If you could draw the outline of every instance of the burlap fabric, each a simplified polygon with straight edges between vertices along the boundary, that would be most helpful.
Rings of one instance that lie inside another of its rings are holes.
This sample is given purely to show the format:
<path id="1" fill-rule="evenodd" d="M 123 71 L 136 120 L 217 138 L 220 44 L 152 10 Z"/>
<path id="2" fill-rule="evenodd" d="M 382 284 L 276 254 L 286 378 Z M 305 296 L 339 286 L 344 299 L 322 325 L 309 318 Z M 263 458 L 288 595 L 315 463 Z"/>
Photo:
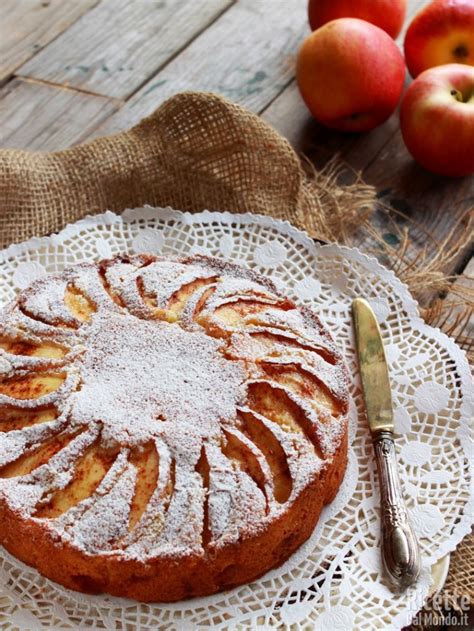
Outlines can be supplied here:
<path id="1" fill-rule="evenodd" d="M 307 177 L 296 154 L 285 140 L 255 115 L 215 95 L 198 93 L 185 93 L 168 100 L 155 113 L 127 132 L 103 138 L 62 151 L 47 153 L 6 150 L 0 151 L 0 246 L 56 231 L 86 214 L 100 213 L 107 209 L 119 212 L 126 208 L 147 204 L 193 211 L 206 209 L 236 212 L 253 211 L 288 220 L 315 236 L 326 239 L 337 236 L 342 217 L 346 216 L 348 225 L 373 202 L 374 191 L 360 182 L 345 188 L 336 186 L 331 173 Z"/>
<path id="2" fill-rule="evenodd" d="M 350 229 L 366 222 L 375 200 L 375 190 L 355 176 L 351 185 L 339 186 L 337 168 L 333 165 L 320 172 L 306 168 L 287 142 L 257 116 L 215 95 L 199 93 L 183 93 L 172 98 L 131 130 L 58 152 L 44 153 L 9 150 L 0 150 L 0 247 L 29 238 L 54 232 L 87 214 L 99 213 L 109 209 L 117 212 L 146 204 L 195 211 L 207 209 L 260 213 L 287 220 L 321 240 L 346 242 Z M 472 545 L 466 540 L 455 559 L 468 560 L 464 563 L 452 562 L 449 580 L 450 591 L 473 596 L 470 571 L 474 565 Z"/>

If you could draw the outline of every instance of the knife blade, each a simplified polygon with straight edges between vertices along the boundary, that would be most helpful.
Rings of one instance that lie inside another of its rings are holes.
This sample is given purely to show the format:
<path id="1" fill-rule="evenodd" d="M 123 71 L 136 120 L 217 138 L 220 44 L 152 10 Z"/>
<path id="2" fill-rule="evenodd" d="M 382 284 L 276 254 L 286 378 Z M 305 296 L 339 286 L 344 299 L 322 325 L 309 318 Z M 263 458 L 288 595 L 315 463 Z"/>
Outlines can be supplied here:
<path id="1" fill-rule="evenodd" d="M 379 480 L 381 501 L 382 555 L 384 568 L 391 583 L 398 590 L 403 590 L 415 582 L 419 575 L 421 567 L 419 546 L 409 519 L 401 488 L 395 449 L 392 400 L 388 366 L 380 330 L 375 314 L 367 301 L 361 297 L 353 300 L 352 307 L 356 344 L 366 415 L 373 441 Z"/>
<path id="2" fill-rule="evenodd" d="M 369 304 L 363 299 L 356 299 L 353 303 L 353 308 L 357 349 L 361 379 L 365 403 L 367 420 L 372 434 L 376 434 L 380 431 L 393 431 L 393 420 L 392 401 L 388 367 L 379 326 L 374 313 Z"/>

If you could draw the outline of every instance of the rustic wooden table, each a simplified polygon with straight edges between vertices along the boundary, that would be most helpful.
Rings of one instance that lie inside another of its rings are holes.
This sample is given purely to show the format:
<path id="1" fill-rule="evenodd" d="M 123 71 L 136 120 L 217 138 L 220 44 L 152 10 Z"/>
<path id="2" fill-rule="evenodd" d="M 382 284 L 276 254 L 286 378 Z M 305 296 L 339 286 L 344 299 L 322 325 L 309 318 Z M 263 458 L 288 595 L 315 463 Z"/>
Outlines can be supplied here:
<path id="1" fill-rule="evenodd" d="M 474 204 L 474 178 L 446 179 L 429 174 L 414 163 L 403 145 L 396 112 L 384 125 L 364 135 L 341 134 L 321 128 L 311 117 L 300 97 L 294 79 L 295 54 L 302 40 L 309 33 L 305 0 L 117 0 L 1 0 L 0 12 L 0 146 L 44 151 L 61 149 L 96 136 L 127 128 L 152 111 L 169 96 L 186 89 L 218 92 L 258 113 L 289 139 L 297 150 L 304 153 L 319 165 L 336 151 L 370 183 L 376 186 L 382 199 L 419 222 L 440 242 Z M 465 250 L 448 263 L 447 273 L 462 274 L 469 259 Z M 409 0 L 407 21 L 429 0 Z M 411 248 L 422 248 L 426 243 L 423 231 L 413 231 Z M 466 230 L 462 220 L 456 231 Z"/>
<path id="2" fill-rule="evenodd" d="M 412 161 L 403 144 L 396 112 L 385 124 L 369 133 L 344 135 L 322 128 L 311 117 L 300 98 L 294 79 L 294 62 L 298 46 L 309 32 L 305 0 L 123 0 L 0 0 L 0 146 L 45 151 L 61 149 L 97 136 L 129 127 L 151 112 L 169 96 L 186 89 L 212 91 L 222 94 L 256 112 L 288 138 L 297 151 L 304 153 L 318 166 L 337 151 L 350 166 L 361 171 L 365 180 L 374 185 L 385 202 L 419 222 L 440 242 L 454 229 L 455 235 L 467 228 L 462 219 L 474 205 L 474 178 L 454 179 L 441 178 L 424 171 Z M 445 271 L 461 276 L 456 283 L 466 283 L 474 271 L 474 262 L 465 249 L 451 259 Z M 407 23 L 428 0 L 409 0 Z M 425 244 L 424 231 L 412 232 L 412 248 L 421 250 Z M 472 320 L 466 334 L 474 332 Z"/>

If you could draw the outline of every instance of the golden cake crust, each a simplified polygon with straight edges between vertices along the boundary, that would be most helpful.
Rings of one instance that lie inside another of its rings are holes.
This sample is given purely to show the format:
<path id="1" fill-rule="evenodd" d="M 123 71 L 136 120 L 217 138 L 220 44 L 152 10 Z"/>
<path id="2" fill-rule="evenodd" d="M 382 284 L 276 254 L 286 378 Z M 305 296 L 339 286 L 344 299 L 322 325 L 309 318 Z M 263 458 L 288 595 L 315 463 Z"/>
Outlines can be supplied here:
<path id="1" fill-rule="evenodd" d="M 82 592 L 106 592 L 143 601 L 171 601 L 218 592 L 252 580 L 286 560 L 311 534 L 324 505 L 333 499 L 343 478 L 347 456 L 347 375 L 341 355 L 314 313 L 294 305 L 269 280 L 250 271 L 206 256 L 172 260 L 142 255 L 75 267 L 36 282 L 3 311 L 0 325 L 0 542 L 14 555 L 65 586 Z"/>

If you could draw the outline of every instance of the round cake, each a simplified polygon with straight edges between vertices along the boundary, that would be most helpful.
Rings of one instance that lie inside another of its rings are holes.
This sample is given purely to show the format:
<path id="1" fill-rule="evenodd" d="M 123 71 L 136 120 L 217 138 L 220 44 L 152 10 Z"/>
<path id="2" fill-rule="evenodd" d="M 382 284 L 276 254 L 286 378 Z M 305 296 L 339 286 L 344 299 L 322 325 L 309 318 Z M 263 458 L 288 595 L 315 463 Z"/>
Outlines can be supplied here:
<path id="1" fill-rule="evenodd" d="M 348 382 L 343 358 L 315 313 L 288 300 L 269 279 L 241 267 L 200 255 L 177 260 L 139 254 L 78 266 L 37 280 L 4 309 L 0 317 L 0 543 L 17 557 L 64 586 L 84 592 L 106 592 L 143 601 L 171 601 L 218 592 L 252 580 L 286 560 L 310 535 L 324 505 L 333 499 L 343 478 L 347 455 Z"/>

